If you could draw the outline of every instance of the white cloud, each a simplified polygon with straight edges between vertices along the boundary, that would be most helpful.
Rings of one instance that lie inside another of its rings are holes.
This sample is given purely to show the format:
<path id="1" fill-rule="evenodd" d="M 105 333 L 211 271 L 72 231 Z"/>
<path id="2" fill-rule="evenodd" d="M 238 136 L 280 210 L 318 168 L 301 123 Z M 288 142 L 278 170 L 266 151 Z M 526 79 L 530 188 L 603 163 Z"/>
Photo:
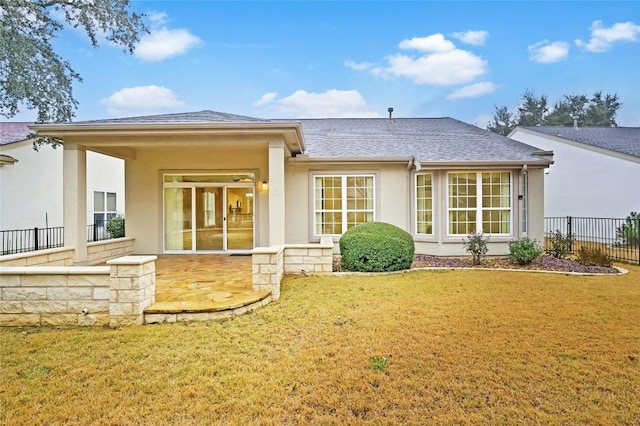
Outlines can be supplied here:
<path id="1" fill-rule="evenodd" d="M 465 43 L 478 46 L 484 46 L 484 45 L 489 34 L 487 31 L 476 31 L 470 30 L 465 32 L 456 32 L 451 34 L 451 36 Z"/>
<path id="2" fill-rule="evenodd" d="M 386 77 L 405 77 L 417 84 L 424 84 L 445 86 L 469 82 L 487 72 L 487 62 L 467 51 L 457 49 L 449 52 L 416 57 L 398 54 L 386 58 L 388 62 L 388 66 L 373 69 L 374 74 Z"/>
<path id="3" fill-rule="evenodd" d="M 416 84 L 424 84 L 445 86 L 467 83 L 484 74 L 488 71 L 488 66 L 485 60 L 468 51 L 456 48 L 452 42 L 445 39 L 442 34 L 437 33 L 426 37 L 418 37 L 404 40 L 399 44 L 399 48 L 416 50 L 421 53 L 415 55 L 399 53 L 385 57 L 386 65 L 377 65 L 366 62 L 358 63 L 346 60 L 345 65 L 353 70 L 370 72 L 374 75 L 386 78 L 400 77 L 409 79 Z"/>
<path id="4" fill-rule="evenodd" d="M 415 37 L 410 40 L 406 39 L 400 42 L 398 47 L 401 49 L 412 49 L 424 52 L 447 52 L 455 49 L 455 45 L 450 41 L 445 39 L 444 35 L 437 33 L 424 37 Z"/>
<path id="5" fill-rule="evenodd" d="M 622 41 L 636 42 L 640 31 L 640 25 L 631 22 L 617 23 L 608 28 L 603 27 L 602 21 L 593 21 L 591 28 L 591 37 L 588 42 L 579 39 L 575 41 L 576 45 L 590 52 L 599 53 L 610 50 L 612 46 L 615 42 Z"/>
<path id="6" fill-rule="evenodd" d="M 107 98 L 101 100 L 102 104 L 107 105 L 109 116 L 136 115 L 141 115 L 168 108 L 175 108 L 184 106 L 184 102 L 178 99 L 177 95 L 169 89 L 161 86 L 149 85 L 121 89 Z"/>
<path id="7" fill-rule="evenodd" d="M 201 39 L 191 33 L 186 29 L 171 29 L 167 27 L 169 19 L 165 12 L 151 11 L 146 15 L 150 22 L 150 33 L 142 36 L 139 43 L 134 52 L 134 56 L 144 61 L 155 62 L 164 60 L 173 57 L 186 54 L 189 49 L 201 43 Z"/>
<path id="8" fill-rule="evenodd" d="M 374 67 L 374 64 L 366 62 L 358 63 L 348 60 L 344 62 L 345 66 L 353 70 L 360 71 L 362 71 L 370 69 Z"/>
<path id="9" fill-rule="evenodd" d="M 277 100 L 274 93 L 267 93 L 259 100 L 253 104 L 259 103 L 266 98 L 268 100 L 273 112 L 291 118 L 343 118 L 347 117 L 351 118 L 364 117 L 379 117 L 380 115 L 369 108 L 364 98 L 358 91 L 352 90 L 340 90 L 332 89 L 322 93 L 316 93 L 299 90 L 287 97 Z"/>
<path id="10" fill-rule="evenodd" d="M 530 60 L 541 63 L 554 63 L 565 59 L 568 55 L 570 47 L 568 43 L 560 41 L 550 42 L 546 40 L 527 47 L 530 53 Z"/>
<path id="11" fill-rule="evenodd" d="M 498 86 L 491 82 L 480 82 L 474 84 L 468 85 L 456 90 L 449 94 L 446 98 L 452 100 L 466 98 L 471 98 L 495 92 Z"/>
<path id="12" fill-rule="evenodd" d="M 278 94 L 277 92 L 268 92 L 270 93 L 265 93 L 259 100 L 255 101 L 252 105 L 255 107 L 261 107 L 265 105 L 273 103 L 276 99 Z"/>

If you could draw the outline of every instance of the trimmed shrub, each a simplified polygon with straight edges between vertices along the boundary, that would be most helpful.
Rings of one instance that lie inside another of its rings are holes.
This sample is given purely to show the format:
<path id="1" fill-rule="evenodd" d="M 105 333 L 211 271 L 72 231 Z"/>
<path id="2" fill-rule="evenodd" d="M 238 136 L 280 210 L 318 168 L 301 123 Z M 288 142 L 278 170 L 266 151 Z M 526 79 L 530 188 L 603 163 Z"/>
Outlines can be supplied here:
<path id="1" fill-rule="evenodd" d="M 106 225 L 106 229 L 109 234 L 112 238 L 120 238 L 125 236 L 125 224 L 123 216 L 117 216 L 108 220 Z"/>
<path id="2" fill-rule="evenodd" d="M 520 265 L 527 265 L 544 252 L 537 240 L 526 237 L 509 243 L 509 249 L 510 253 L 509 258 L 514 262 Z"/>
<path id="3" fill-rule="evenodd" d="M 339 242 L 343 266 L 346 270 L 364 272 L 382 272 L 409 269 L 414 259 L 415 247 L 413 239 L 410 234 L 398 227 L 387 223 L 379 222 L 367 222 L 355 226 L 350 229 L 341 237 Z"/>

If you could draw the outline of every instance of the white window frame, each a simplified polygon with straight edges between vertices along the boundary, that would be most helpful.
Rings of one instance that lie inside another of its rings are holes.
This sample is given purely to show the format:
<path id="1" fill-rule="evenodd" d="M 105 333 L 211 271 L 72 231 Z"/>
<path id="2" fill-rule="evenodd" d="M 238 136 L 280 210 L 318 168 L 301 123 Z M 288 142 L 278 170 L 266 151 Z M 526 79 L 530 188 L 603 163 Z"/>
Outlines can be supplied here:
<path id="1" fill-rule="evenodd" d="M 107 221 L 117 216 L 117 193 L 109 191 L 93 191 L 94 206 L 93 207 L 93 224 L 101 227 L 106 226 Z M 95 201 L 97 193 L 102 195 L 103 206 L 102 209 L 97 210 Z M 114 205 L 114 209 L 112 210 L 109 209 L 109 204 L 108 199 L 111 194 L 115 200 Z M 96 219 L 97 215 L 102 215 L 101 223 L 97 223 Z"/>
<path id="2" fill-rule="evenodd" d="M 456 236 L 467 235 L 467 233 L 457 234 L 450 232 L 450 212 L 455 211 L 475 211 L 476 215 L 475 220 L 475 229 L 471 229 L 470 232 L 482 232 L 486 235 L 499 236 L 509 236 L 513 235 L 514 229 L 514 196 L 513 192 L 514 178 L 513 173 L 508 170 L 461 170 L 457 171 L 451 171 L 447 173 L 446 190 L 446 230 L 448 236 Z M 509 207 L 483 207 L 482 201 L 483 193 L 482 175 L 485 173 L 509 173 Z M 476 179 L 475 184 L 476 191 L 475 198 L 475 207 L 459 207 L 455 208 L 450 206 L 451 177 L 455 174 L 464 174 L 475 174 Z M 489 212 L 492 211 L 509 211 L 509 232 L 503 233 L 497 233 L 483 232 L 483 212 Z"/>
<path id="3" fill-rule="evenodd" d="M 317 238 L 324 236 L 330 236 L 335 237 L 344 234 L 348 228 L 348 214 L 356 212 L 371 213 L 372 217 L 371 221 L 377 221 L 377 181 L 375 173 L 368 173 L 317 173 L 311 175 L 311 189 L 312 195 L 311 200 L 312 206 L 311 210 L 312 218 L 312 235 Z M 341 179 L 341 209 L 316 209 L 317 181 L 318 178 L 337 178 Z M 349 178 L 368 178 L 372 179 L 372 209 L 349 209 L 347 201 L 348 191 L 347 182 Z M 317 213 L 324 211 L 335 211 L 339 213 L 341 217 L 341 233 L 331 234 L 326 234 L 318 233 Z"/>
<path id="4" fill-rule="evenodd" d="M 413 200 L 414 198 L 414 228 L 416 236 L 427 236 L 432 237 L 434 233 L 436 221 L 435 214 L 436 189 L 435 180 L 435 176 L 433 172 L 425 172 L 423 173 L 416 173 L 414 176 L 414 183 L 413 187 L 414 193 Z M 430 198 L 431 204 L 430 208 L 431 214 L 431 232 L 427 233 L 419 232 L 420 203 L 418 197 L 418 180 L 420 176 L 430 176 L 431 180 L 431 194 Z"/>

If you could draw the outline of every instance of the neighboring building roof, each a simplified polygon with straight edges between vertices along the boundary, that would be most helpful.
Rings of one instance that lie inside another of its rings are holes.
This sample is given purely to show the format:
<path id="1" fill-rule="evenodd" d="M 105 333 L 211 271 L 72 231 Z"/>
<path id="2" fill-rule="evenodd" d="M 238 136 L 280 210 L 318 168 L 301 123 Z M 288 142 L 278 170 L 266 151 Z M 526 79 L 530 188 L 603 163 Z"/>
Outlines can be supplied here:
<path id="1" fill-rule="evenodd" d="M 301 119 L 307 149 L 306 153 L 311 157 L 336 157 L 359 158 L 386 157 L 413 157 L 421 162 L 472 162 L 537 161 L 543 160 L 539 155 L 534 155 L 539 149 L 507 138 L 497 134 L 451 118 L 362 118 L 360 119 Z"/>
<path id="2" fill-rule="evenodd" d="M 526 130 L 566 139 L 595 147 L 617 152 L 633 156 L 640 158 L 640 127 L 564 127 L 542 126 L 534 127 L 522 127 Z"/>
<path id="3" fill-rule="evenodd" d="M 14 164 L 19 161 L 17 159 L 11 156 L 3 154 L 0 154 L 0 165 L 10 164 L 8 165 Z"/>
<path id="4" fill-rule="evenodd" d="M 5 145 L 26 140 L 29 134 L 34 132 L 27 126 L 33 124 L 28 122 L 0 122 L 0 145 Z"/>

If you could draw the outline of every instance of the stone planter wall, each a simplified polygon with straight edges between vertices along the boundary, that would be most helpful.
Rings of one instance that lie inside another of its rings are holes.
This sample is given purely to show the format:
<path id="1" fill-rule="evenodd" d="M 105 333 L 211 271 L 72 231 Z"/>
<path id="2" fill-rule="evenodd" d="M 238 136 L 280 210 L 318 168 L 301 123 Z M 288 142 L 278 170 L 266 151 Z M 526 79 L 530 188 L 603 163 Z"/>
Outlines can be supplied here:
<path id="1" fill-rule="evenodd" d="M 134 238 L 128 237 L 121 238 L 87 243 L 87 263 L 90 265 L 100 264 L 106 262 L 107 260 L 132 254 L 134 250 Z"/>
<path id="2" fill-rule="evenodd" d="M 16 266 L 20 267 L 33 266 L 71 266 L 73 263 L 74 248 L 68 247 L 63 247 L 61 248 L 56 248 L 0 256 L 0 266 Z"/>
<path id="3" fill-rule="evenodd" d="M 0 326 L 35 326 L 39 325 L 90 326 L 108 325 L 115 327 L 132 324 L 142 324 L 144 318 L 143 310 L 153 302 L 155 297 L 155 256 L 129 256 L 110 261 L 108 266 L 0 266 Z"/>

